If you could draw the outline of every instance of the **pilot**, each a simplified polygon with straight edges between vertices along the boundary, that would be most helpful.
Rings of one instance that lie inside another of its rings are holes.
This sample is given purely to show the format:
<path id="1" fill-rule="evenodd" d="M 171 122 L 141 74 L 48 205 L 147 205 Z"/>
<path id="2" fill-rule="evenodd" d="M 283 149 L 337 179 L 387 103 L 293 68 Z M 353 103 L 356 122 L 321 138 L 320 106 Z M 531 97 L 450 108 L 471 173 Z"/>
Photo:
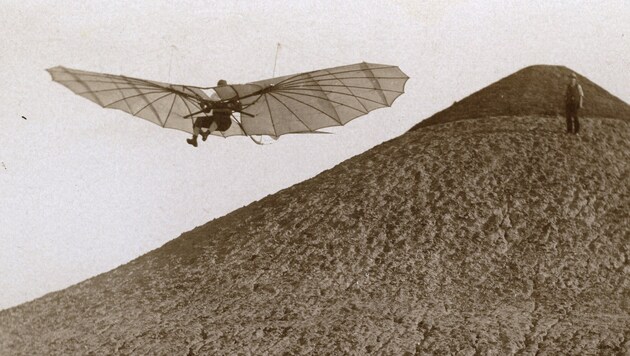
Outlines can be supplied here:
<path id="1" fill-rule="evenodd" d="M 203 141 L 206 141 L 208 136 L 214 131 L 218 131 L 222 132 L 226 131 L 230 128 L 232 123 L 231 116 L 234 111 L 240 110 L 240 105 L 238 101 L 222 101 L 216 92 L 211 95 L 210 101 L 203 101 L 200 103 L 200 107 L 203 112 L 209 115 L 198 117 L 194 120 L 193 129 L 193 134 L 191 139 L 187 139 L 187 143 L 191 144 L 192 146 L 197 147 L 197 138 L 200 133 Z M 219 87 L 228 85 L 224 79 L 218 81 L 217 86 Z"/>

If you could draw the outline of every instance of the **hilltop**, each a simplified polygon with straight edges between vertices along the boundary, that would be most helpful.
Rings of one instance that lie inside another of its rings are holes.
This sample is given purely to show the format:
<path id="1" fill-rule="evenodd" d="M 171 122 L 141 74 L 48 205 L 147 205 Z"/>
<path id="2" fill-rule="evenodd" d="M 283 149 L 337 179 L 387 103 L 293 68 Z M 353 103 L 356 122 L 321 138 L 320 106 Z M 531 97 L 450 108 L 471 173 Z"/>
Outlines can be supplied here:
<path id="1" fill-rule="evenodd" d="M 117 269 L 40 299 L 0 312 L 0 354 L 164 354 L 187 355 L 222 354 L 499 354 L 630 354 L 630 163 L 630 116 L 609 118 L 606 110 L 583 119 L 581 136 L 566 135 L 562 116 L 506 113 L 495 107 L 496 116 L 477 111 L 464 121 L 457 111 L 443 113 L 442 124 L 424 125 L 351 159 L 315 177 L 214 220 Z M 515 107 L 523 91 L 504 89 Z M 483 110 L 485 104 L 471 102 L 475 94 L 460 102 Z M 622 102 L 609 110 L 623 112 L 628 105 Z"/>
<path id="2" fill-rule="evenodd" d="M 564 92 L 569 80 L 568 76 L 575 71 L 563 66 L 533 65 L 522 69 L 478 91 L 424 120 L 415 126 L 411 130 L 436 124 L 476 118 L 504 116 L 523 116 L 552 117 L 564 115 Z M 587 117 L 616 118 L 630 121 L 630 106 L 577 72 L 576 74 L 585 94 L 585 107 L 580 111 L 580 115 Z"/>

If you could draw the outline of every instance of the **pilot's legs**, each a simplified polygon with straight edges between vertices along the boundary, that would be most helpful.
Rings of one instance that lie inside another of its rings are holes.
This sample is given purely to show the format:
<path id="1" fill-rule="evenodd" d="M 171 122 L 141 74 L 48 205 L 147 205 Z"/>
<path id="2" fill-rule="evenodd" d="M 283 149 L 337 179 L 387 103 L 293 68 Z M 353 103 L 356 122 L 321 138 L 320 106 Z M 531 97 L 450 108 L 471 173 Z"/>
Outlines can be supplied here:
<path id="1" fill-rule="evenodd" d="M 192 146 L 196 147 L 198 146 L 197 142 L 197 138 L 200 132 L 200 127 L 196 125 L 199 120 L 197 120 L 194 125 L 193 128 L 193 134 L 191 139 L 186 139 L 187 143 L 192 145 Z"/>
<path id="2" fill-rule="evenodd" d="M 196 147 L 198 146 L 197 142 L 197 138 L 200 133 L 202 127 L 207 127 L 209 124 L 209 117 L 199 117 L 195 119 L 193 126 L 193 134 L 191 139 L 187 139 L 187 143 L 192 145 L 192 146 Z"/>
<path id="3" fill-rule="evenodd" d="M 214 131 L 218 128 L 218 125 L 212 116 L 206 116 L 204 117 L 200 117 L 196 119 L 193 125 L 193 135 L 191 139 L 187 139 L 187 143 L 191 144 L 193 147 L 198 147 L 197 138 L 200 133 L 202 136 L 202 140 L 205 141 L 210 133 Z M 206 128 L 208 130 L 202 130 L 202 128 Z"/>
<path id="4" fill-rule="evenodd" d="M 205 141 L 206 141 L 211 132 L 215 131 L 218 127 L 218 125 L 216 122 L 216 120 L 213 120 L 205 131 L 202 130 L 201 132 L 202 140 Z"/>

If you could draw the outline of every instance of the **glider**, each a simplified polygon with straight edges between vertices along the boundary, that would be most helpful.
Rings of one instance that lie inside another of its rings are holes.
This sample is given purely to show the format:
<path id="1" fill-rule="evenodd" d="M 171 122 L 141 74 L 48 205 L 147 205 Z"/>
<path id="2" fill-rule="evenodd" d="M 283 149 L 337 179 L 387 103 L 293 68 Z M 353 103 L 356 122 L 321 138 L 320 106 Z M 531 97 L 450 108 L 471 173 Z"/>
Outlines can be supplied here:
<path id="1" fill-rule="evenodd" d="M 60 83 L 75 93 L 106 108 L 118 109 L 164 127 L 192 133 L 195 116 L 207 112 L 207 105 L 213 103 L 207 91 L 213 90 L 223 103 L 239 103 L 238 115 L 231 115 L 232 125 L 225 131 L 213 131 L 213 135 L 225 137 L 240 135 L 264 135 L 276 138 L 284 134 L 299 133 L 317 133 L 320 128 L 344 125 L 353 119 L 379 108 L 388 107 L 404 92 L 404 86 L 409 77 L 396 66 L 361 62 L 355 64 L 278 77 L 249 83 L 212 87 L 202 87 L 172 84 L 123 76 L 91 72 L 67 68 L 60 66 L 48 69 L 53 81 Z"/>

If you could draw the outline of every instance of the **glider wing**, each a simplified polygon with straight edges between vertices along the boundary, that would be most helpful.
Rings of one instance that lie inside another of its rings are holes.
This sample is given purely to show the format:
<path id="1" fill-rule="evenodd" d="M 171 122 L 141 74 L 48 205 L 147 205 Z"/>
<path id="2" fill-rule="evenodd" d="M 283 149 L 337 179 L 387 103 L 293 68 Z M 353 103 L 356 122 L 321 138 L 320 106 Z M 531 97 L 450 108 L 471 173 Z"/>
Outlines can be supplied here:
<path id="1" fill-rule="evenodd" d="M 315 132 L 321 128 L 344 125 L 353 119 L 379 108 L 391 106 L 398 96 L 404 93 L 404 86 L 409 77 L 396 66 L 367 63 L 363 62 L 351 65 L 336 67 L 270 79 L 239 85 L 232 85 L 213 88 L 223 100 L 240 100 L 245 114 L 241 115 L 240 131 L 233 134 L 280 136 L 286 134 Z M 229 131 L 223 136 L 229 136 Z"/>
<path id="2" fill-rule="evenodd" d="M 192 118 L 186 116 L 200 110 L 200 100 L 209 100 L 208 95 L 200 87 L 170 84 L 123 76 L 83 71 L 58 66 L 47 70 L 55 81 L 66 87 L 75 93 L 88 99 L 105 108 L 119 109 L 135 116 L 142 118 L 166 128 L 178 129 L 187 132 L 192 132 Z"/>

